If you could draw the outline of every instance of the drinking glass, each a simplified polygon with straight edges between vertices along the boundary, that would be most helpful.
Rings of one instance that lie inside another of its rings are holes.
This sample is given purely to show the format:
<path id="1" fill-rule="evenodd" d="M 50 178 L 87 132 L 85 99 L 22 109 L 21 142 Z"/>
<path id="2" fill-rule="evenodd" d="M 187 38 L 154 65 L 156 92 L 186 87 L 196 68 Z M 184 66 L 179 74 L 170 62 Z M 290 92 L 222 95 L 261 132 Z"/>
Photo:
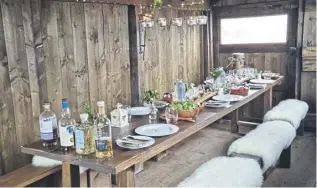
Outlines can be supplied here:
<path id="1" fill-rule="evenodd" d="M 167 124 L 176 124 L 178 120 L 178 111 L 176 110 L 171 109 L 173 108 L 167 107 L 166 107 L 165 114 Z"/>
<path id="2" fill-rule="evenodd" d="M 130 111 L 131 107 L 132 106 L 126 105 L 122 105 L 122 109 L 126 110 L 128 113 L 128 122 L 131 122 L 131 109 Z"/>

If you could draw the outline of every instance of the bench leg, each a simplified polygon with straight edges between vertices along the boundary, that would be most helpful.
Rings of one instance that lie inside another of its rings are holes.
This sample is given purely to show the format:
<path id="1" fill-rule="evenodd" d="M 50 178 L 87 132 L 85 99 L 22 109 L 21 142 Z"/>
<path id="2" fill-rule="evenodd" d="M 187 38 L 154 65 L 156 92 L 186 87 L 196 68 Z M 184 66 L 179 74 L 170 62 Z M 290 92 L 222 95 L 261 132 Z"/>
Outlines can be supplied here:
<path id="1" fill-rule="evenodd" d="M 65 187 L 80 187 L 80 177 L 79 166 L 70 164 L 70 163 L 65 161 L 65 162 L 62 163 L 62 186 Z"/>
<path id="2" fill-rule="evenodd" d="M 120 187 L 135 187 L 135 175 L 132 169 L 133 168 L 129 168 L 117 174 L 117 186 Z"/>
<path id="3" fill-rule="evenodd" d="M 239 109 L 235 110 L 231 113 L 231 133 L 237 133 L 239 130 L 238 123 L 239 115 L 238 110 Z"/>
<path id="4" fill-rule="evenodd" d="M 302 121 L 301 123 L 297 130 L 296 131 L 296 135 L 299 136 L 303 136 L 304 134 L 304 124 Z"/>
<path id="5" fill-rule="evenodd" d="M 264 114 L 272 108 L 272 88 L 270 89 L 263 94 L 264 95 L 263 99 L 264 97 L 264 101 L 263 105 L 264 104 L 263 108 L 263 112 Z"/>
<path id="6" fill-rule="evenodd" d="M 287 147 L 289 148 L 283 150 L 280 157 L 278 166 L 276 167 L 281 168 L 290 168 L 291 166 L 291 146 Z"/>

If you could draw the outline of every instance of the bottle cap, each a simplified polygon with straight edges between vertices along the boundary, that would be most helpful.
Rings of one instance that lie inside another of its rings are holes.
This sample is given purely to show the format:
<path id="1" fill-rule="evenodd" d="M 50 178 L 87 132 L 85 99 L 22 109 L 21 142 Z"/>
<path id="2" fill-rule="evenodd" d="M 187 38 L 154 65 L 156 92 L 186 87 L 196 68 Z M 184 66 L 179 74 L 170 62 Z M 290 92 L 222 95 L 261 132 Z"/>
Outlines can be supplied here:
<path id="1" fill-rule="evenodd" d="M 100 107 L 104 107 L 105 106 L 105 102 L 103 101 L 97 101 L 97 106 Z"/>
<path id="2" fill-rule="evenodd" d="M 62 99 L 62 109 L 69 108 L 69 103 L 67 99 Z"/>
<path id="3" fill-rule="evenodd" d="M 46 102 L 43 104 L 44 109 L 50 109 L 50 103 Z"/>
<path id="4" fill-rule="evenodd" d="M 82 113 L 81 115 L 80 113 L 80 118 L 82 123 L 86 122 L 88 119 L 89 115 L 86 113 Z"/>

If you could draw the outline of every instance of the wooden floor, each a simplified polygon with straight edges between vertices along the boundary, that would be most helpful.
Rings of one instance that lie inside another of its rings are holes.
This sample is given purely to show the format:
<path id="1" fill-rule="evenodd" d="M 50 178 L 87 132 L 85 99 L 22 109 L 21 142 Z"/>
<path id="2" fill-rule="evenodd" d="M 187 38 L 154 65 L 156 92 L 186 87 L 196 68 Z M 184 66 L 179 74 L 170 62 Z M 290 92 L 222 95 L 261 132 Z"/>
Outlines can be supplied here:
<path id="1" fill-rule="evenodd" d="M 169 150 L 168 155 L 159 162 L 149 161 L 144 164 L 144 171 L 140 172 L 136 177 L 136 186 L 141 187 L 169 187 L 176 186 L 181 181 L 188 176 L 203 163 L 215 157 L 226 155 L 226 152 L 230 144 L 239 137 L 238 135 L 229 133 L 229 126 L 225 123 L 214 124 L 193 135 L 188 139 Z M 315 134 L 309 133 L 305 133 L 305 136 L 299 137 L 293 142 L 292 149 L 292 167 L 289 169 L 276 169 L 262 185 L 266 187 L 311 187 L 315 185 L 316 181 L 316 138 Z M 105 186 L 105 180 L 110 178 L 108 175 L 100 174 L 96 179 L 95 186 Z M 246 127 L 242 127 L 240 132 L 247 132 L 253 128 Z"/>

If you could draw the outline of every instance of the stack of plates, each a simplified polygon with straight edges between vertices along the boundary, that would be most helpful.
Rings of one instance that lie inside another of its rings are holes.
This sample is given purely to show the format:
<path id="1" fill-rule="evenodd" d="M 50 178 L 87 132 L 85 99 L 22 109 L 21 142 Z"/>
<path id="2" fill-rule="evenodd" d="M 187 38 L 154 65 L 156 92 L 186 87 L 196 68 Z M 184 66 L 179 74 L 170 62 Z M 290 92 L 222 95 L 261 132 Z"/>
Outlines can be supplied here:
<path id="1" fill-rule="evenodd" d="M 208 100 L 210 101 L 206 101 L 204 104 L 206 107 L 219 108 L 229 107 L 230 106 L 230 102 L 224 101 L 216 101 Z"/>
<path id="2" fill-rule="evenodd" d="M 261 89 L 266 87 L 266 84 L 249 84 L 247 85 L 251 88 L 249 89 Z"/>
<path id="3" fill-rule="evenodd" d="M 129 135 L 129 136 L 119 139 L 116 140 L 117 145 L 123 148 L 130 149 L 139 149 L 151 146 L 152 145 L 156 142 L 155 141 L 153 138 L 145 136 L 133 136 Z"/>

